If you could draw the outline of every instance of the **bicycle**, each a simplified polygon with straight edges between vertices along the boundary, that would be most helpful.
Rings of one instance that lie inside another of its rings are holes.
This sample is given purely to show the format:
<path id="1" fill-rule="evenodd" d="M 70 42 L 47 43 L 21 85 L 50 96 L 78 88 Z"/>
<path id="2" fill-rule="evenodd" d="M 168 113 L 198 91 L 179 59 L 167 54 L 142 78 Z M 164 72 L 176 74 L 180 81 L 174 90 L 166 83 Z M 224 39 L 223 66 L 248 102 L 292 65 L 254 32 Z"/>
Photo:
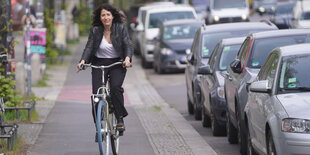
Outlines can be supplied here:
<path id="1" fill-rule="evenodd" d="M 114 155 L 118 155 L 119 153 L 119 140 L 120 132 L 116 129 L 117 122 L 116 118 L 114 114 L 112 106 L 110 106 L 111 102 L 109 101 L 110 97 L 109 82 L 109 77 L 105 82 L 104 75 L 104 69 L 109 68 L 116 65 L 121 65 L 124 63 L 122 62 L 117 62 L 107 66 L 96 66 L 89 64 L 83 64 L 82 66 L 83 70 L 86 67 L 97 68 L 102 70 L 102 87 L 98 87 L 97 93 L 92 95 L 92 98 L 94 102 L 92 103 L 95 108 L 95 104 L 98 104 L 97 113 L 94 107 L 94 110 L 96 118 L 96 124 L 97 134 L 99 149 L 101 155 L 106 155 L 110 154 L 110 148 L 112 148 L 112 152 Z M 102 90 L 101 94 L 100 90 Z M 105 145 L 105 149 L 103 148 Z"/>

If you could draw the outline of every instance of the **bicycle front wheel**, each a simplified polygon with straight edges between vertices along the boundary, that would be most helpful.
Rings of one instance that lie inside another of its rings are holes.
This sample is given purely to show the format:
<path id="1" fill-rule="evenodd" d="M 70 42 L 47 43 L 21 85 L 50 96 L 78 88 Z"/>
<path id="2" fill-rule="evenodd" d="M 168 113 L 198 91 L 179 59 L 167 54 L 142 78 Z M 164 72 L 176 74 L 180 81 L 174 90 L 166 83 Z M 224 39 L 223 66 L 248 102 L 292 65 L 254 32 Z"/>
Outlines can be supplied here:
<path id="1" fill-rule="evenodd" d="M 110 140 L 111 136 L 110 129 L 108 123 L 108 109 L 105 102 L 102 99 L 98 104 L 96 123 L 97 129 L 98 142 L 99 150 L 101 155 L 109 155 L 110 153 L 110 148 L 111 142 Z"/>
<path id="2" fill-rule="evenodd" d="M 110 114 L 112 115 L 111 119 L 112 117 L 111 123 L 112 121 L 112 129 L 113 127 L 111 138 L 111 143 L 113 155 L 119 155 L 119 132 L 116 128 L 117 122 L 114 114 Z"/>

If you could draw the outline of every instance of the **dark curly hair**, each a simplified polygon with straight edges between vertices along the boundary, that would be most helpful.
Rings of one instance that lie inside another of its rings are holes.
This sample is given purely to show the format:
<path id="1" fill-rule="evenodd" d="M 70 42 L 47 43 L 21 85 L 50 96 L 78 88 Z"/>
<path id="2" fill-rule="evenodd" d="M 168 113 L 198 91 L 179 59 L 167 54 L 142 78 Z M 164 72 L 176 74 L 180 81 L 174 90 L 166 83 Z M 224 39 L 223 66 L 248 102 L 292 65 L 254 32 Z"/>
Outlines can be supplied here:
<path id="1" fill-rule="evenodd" d="M 95 26 L 103 26 L 103 24 L 100 19 L 101 10 L 104 9 L 112 13 L 113 18 L 114 16 L 112 23 L 124 23 L 126 20 L 126 16 L 117 9 L 112 6 L 108 4 L 104 3 L 105 4 L 102 4 L 96 8 L 93 12 L 92 21 L 92 25 Z"/>

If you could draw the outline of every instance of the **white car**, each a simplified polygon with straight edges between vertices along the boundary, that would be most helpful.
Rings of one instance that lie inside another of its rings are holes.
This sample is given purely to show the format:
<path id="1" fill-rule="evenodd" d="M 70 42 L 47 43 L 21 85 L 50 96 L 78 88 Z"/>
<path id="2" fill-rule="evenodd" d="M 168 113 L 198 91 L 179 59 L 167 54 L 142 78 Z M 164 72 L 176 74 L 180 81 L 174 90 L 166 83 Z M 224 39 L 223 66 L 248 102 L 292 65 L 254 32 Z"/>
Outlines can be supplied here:
<path id="1" fill-rule="evenodd" d="M 310 28 L 310 0 L 298 0 L 295 5 L 293 11 L 293 17 L 291 23 L 292 28 Z"/>
<path id="2" fill-rule="evenodd" d="M 254 150 L 260 154 L 276 155 L 305 155 L 310 153 L 310 102 L 310 81 L 309 77 L 310 75 L 308 66 L 310 65 L 310 44 L 299 44 L 297 45 L 285 46 L 274 49 L 269 56 L 259 73 L 255 81 L 250 85 L 249 89 L 248 100 L 245 109 L 246 130 L 248 145 L 247 154 L 252 154 Z"/>
<path id="3" fill-rule="evenodd" d="M 249 21 L 249 9 L 248 0 L 210 0 L 210 5 L 207 10 L 208 10 L 206 22 L 208 24 L 224 23 L 237 22 L 242 22 Z"/>
<path id="4" fill-rule="evenodd" d="M 141 38 L 142 31 L 144 30 L 143 22 L 142 18 L 146 16 L 145 15 L 146 10 L 156 7 L 169 6 L 176 5 L 172 2 L 155 2 L 143 6 L 139 8 L 138 13 L 138 15 L 136 19 L 136 22 L 130 24 L 130 28 L 131 28 L 133 32 L 132 39 L 134 47 L 134 50 L 136 54 L 140 54 L 140 50 Z"/>
<path id="5" fill-rule="evenodd" d="M 154 49 L 154 39 L 157 35 L 158 36 L 160 24 L 164 21 L 182 19 L 197 19 L 197 16 L 195 11 L 192 7 L 185 5 L 176 5 L 172 6 L 168 6 L 154 7 L 145 11 L 145 15 L 142 15 L 143 29 L 141 33 L 141 35 L 140 50 L 142 62 L 142 66 L 146 68 L 150 68 L 152 65 L 154 59 L 153 55 Z"/>

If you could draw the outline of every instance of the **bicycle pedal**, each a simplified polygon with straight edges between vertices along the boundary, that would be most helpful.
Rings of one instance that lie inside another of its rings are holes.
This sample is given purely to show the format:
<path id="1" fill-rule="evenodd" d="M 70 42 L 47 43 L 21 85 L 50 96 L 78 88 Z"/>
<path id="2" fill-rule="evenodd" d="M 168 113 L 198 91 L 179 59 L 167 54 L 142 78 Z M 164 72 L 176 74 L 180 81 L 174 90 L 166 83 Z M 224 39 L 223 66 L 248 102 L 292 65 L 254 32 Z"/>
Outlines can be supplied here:
<path id="1" fill-rule="evenodd" d="M 119 131 L 119 136 L 123 136 L 124 132 L 125 131 Z"/>

